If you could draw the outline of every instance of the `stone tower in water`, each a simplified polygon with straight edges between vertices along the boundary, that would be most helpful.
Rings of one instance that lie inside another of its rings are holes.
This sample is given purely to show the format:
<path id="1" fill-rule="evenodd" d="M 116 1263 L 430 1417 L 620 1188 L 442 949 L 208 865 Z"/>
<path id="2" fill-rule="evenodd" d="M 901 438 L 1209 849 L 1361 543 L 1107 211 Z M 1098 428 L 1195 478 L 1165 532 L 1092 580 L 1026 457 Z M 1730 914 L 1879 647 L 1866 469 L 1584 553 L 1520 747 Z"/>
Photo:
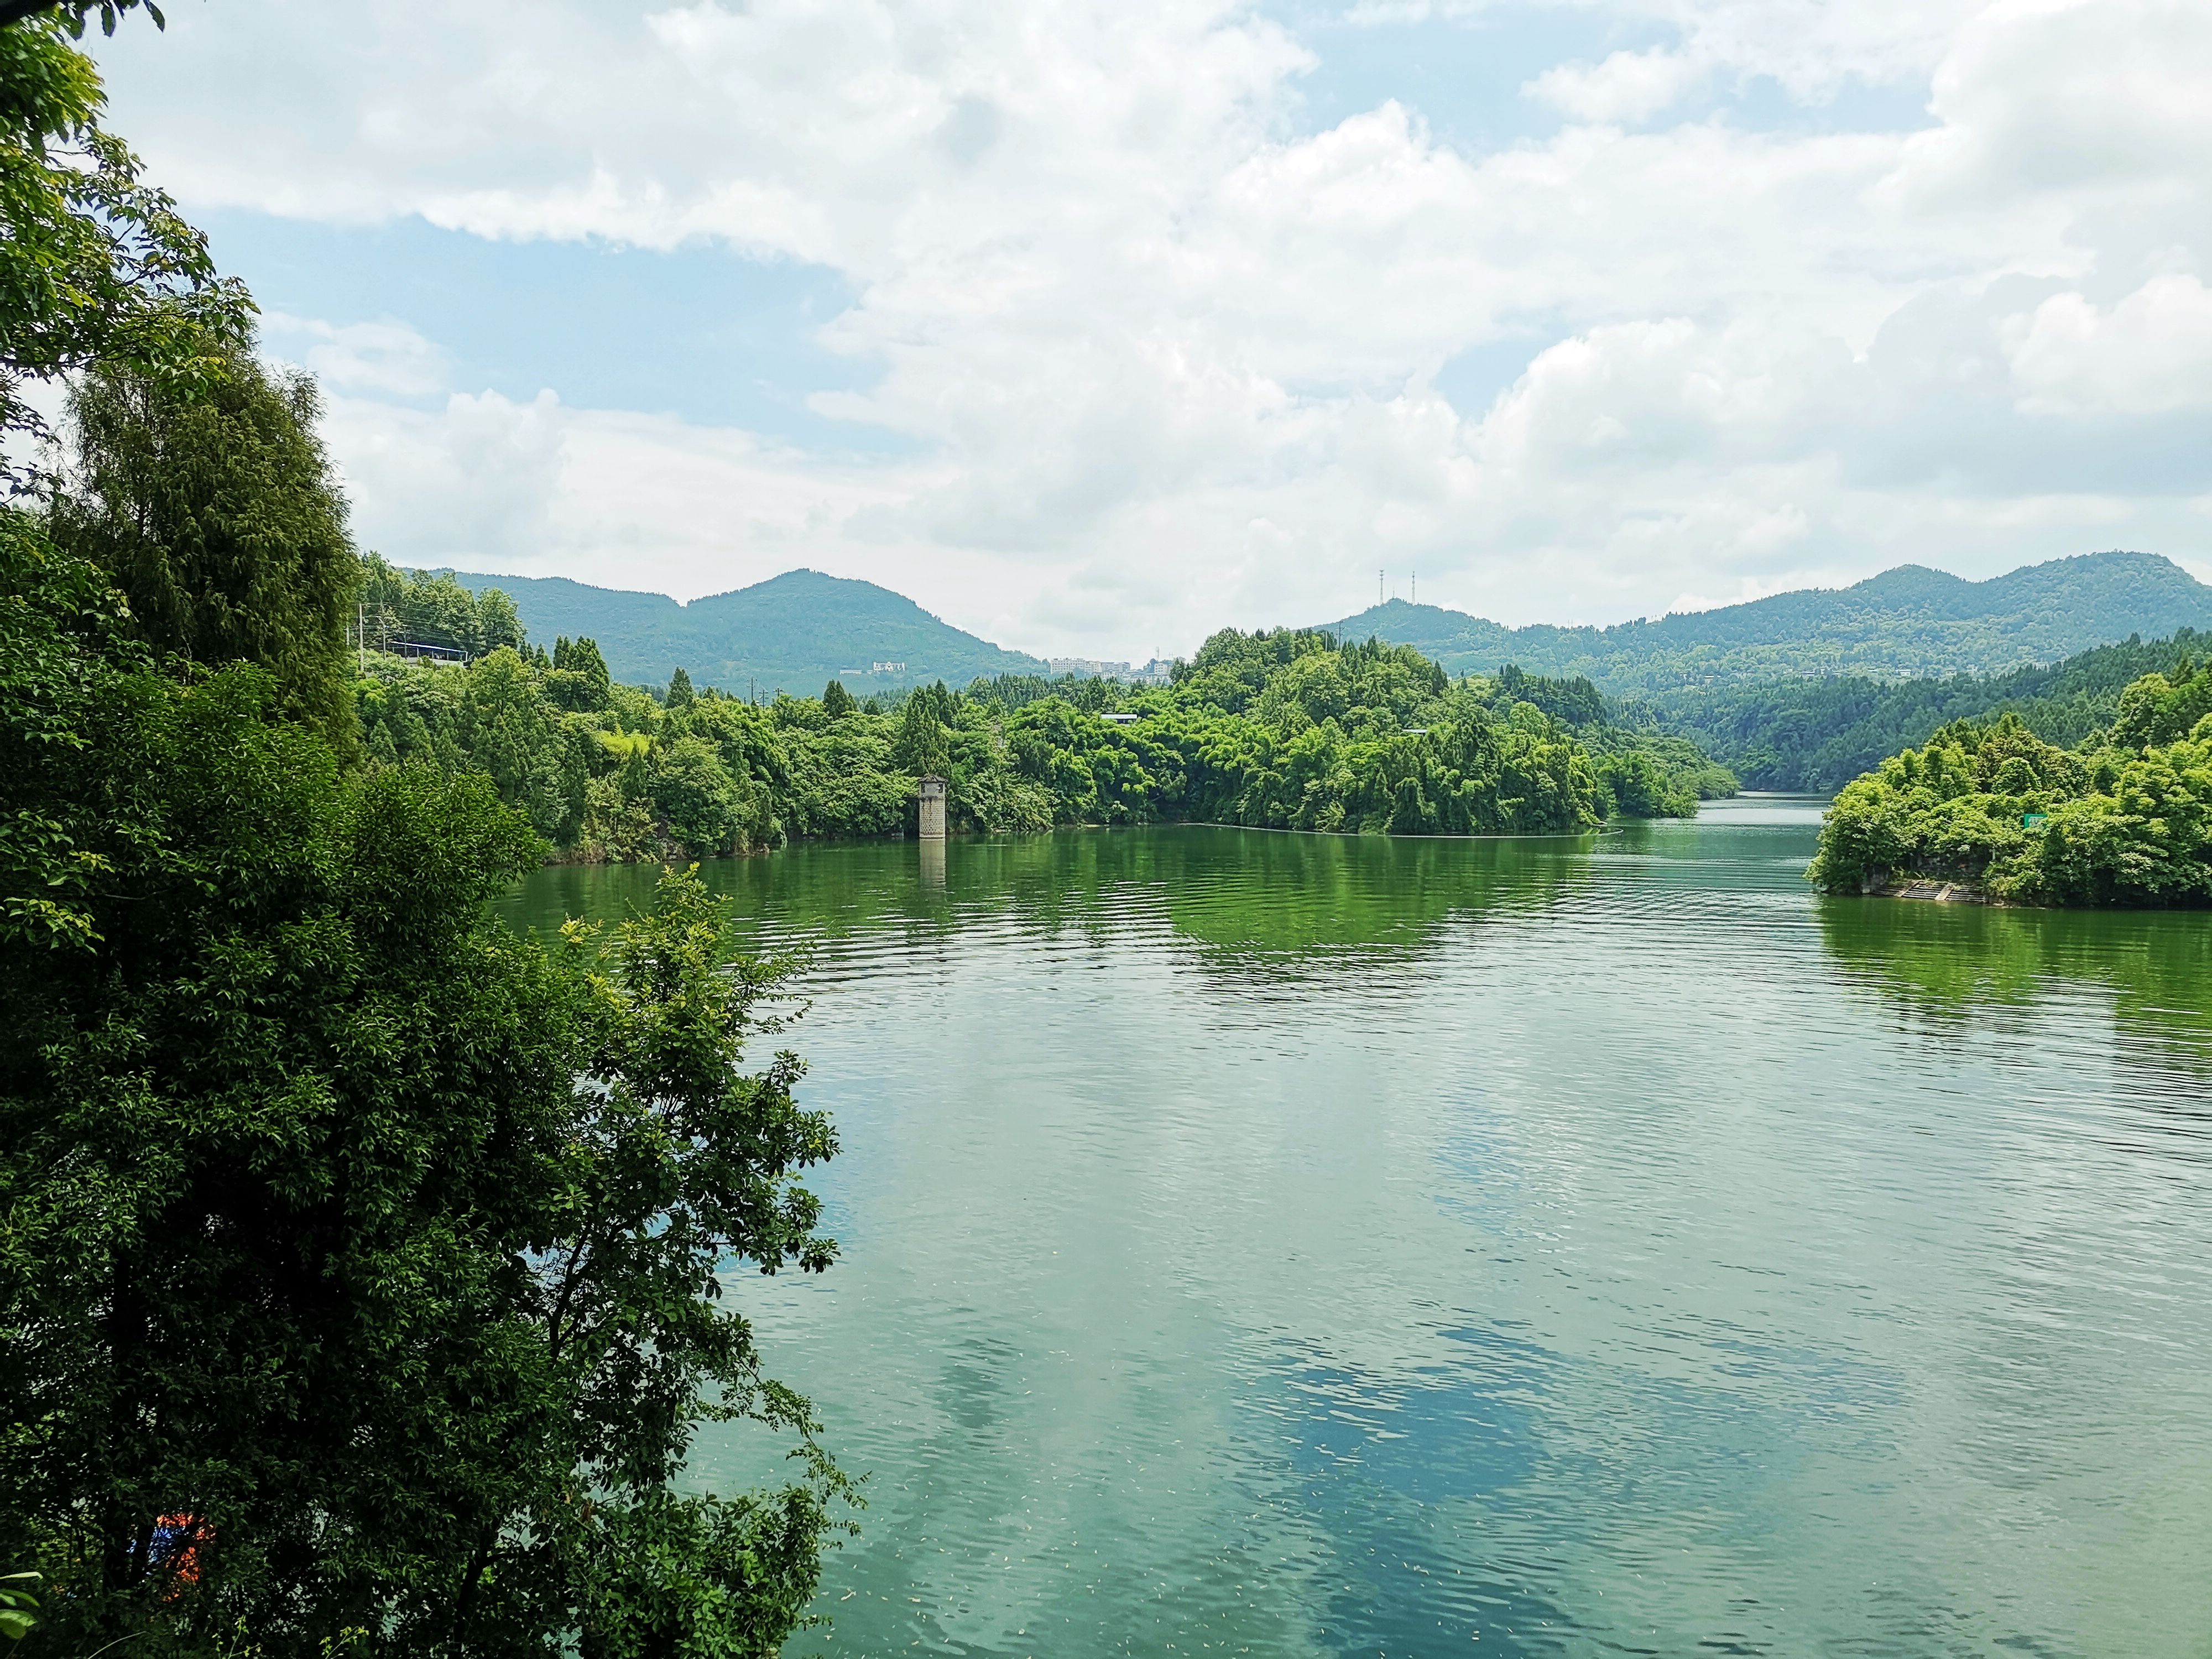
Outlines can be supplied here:
<path id="1" fill-rule="evenodd" d="M 937 776 L 925 776 L 919 781 L 919 837 L 926 841 L 945 841 L 946 835 L 945 780 Z"/>

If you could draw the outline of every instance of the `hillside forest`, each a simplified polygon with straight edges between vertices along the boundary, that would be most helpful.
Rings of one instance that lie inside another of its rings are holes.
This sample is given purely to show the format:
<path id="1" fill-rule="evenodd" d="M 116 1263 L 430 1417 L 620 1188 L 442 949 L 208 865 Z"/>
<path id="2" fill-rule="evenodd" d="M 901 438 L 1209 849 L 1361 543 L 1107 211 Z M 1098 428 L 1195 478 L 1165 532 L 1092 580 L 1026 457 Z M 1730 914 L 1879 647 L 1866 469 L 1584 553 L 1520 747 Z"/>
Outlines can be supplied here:
<path id="1" fill-rule="evenodd" d="M 447 575 L 404 572 L 371 557 L 364 604 L 394 631 L 470 641 L 481 653 L 464 669 L 362 648 L 356 690 L 362 743 L 371 765 L 426 764 L 445 776 L 481 773 L 563 857 L 619 861 L 766 849 L 790 838 L 894 834 L 908 827 L 919 777 L 945 775 L 954 829 L 1003 832 L 1193 819 L 1279 829 L 1404 834 L 1559 834 L 1589 830 L 1610 817 L 1686 816 L 1735 782 L 1684 738 L 1612 726 L 1594 687 L 1504 672 L 1455 681 L 1410 647 L 1341 643 L 1314 630 L 1216 634 L 1165 687 L 1134 689 L 1094 678 L 1004 675 L 860 700 L 833 679 L 819 696 L 755 702 L 694 684 L 684 669 L 652 690 L 617 682 L 592 638 L 529 643 L 498 590 L 473 593 Z"/>
<path id="2" fill-rule="evenodd" d="M 1613 718 L 1656 726 L 1696 743 L 1753 790 L 1829 793 L 1903 749 L 1924 744 L 1941 728 L 1960 720 L 1984 721 L 2010 711 L 2045 741 L 2066 748 L 2082 744 L 2115 721 L 2123 692 L 2148 673 L 2168 672 L 2212 643 L 2197 631 L 2184 628 L 2167 639 L 2100 646 L 2047 665 L 2025 666 L 2003 673 L 1893 681 L 1851 677 L 1827 678 L 1793 678 L 1664 697 L 1617 711 Z"/>

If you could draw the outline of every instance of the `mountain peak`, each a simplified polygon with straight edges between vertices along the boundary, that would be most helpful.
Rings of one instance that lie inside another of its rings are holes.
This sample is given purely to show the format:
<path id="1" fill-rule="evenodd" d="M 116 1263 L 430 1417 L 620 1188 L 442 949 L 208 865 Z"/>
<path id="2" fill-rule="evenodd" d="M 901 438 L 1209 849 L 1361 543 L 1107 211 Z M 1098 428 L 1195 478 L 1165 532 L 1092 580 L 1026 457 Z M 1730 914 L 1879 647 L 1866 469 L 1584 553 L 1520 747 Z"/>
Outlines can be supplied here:
<path id="1" fill-rule="evenodd" d="M 839 678 L 860 694 L 941 679 L 961 685 L 981 674 L 1048 672 L 1043 661 L 1004 649 L 942 622 L 903 595 L 868 581 L 799 568 L 743 587 L 678 604 L 666 595 L 594 587 L 562 579 L 464 574 L 456 578 L 473 591 L 499 586 L 509 593 L 532 639 L 542 642 L 562 635 L 593 636 L 618 680 L 658 684 L 683 665 L 698 684 L 817 696 L 830 679 Z"/>

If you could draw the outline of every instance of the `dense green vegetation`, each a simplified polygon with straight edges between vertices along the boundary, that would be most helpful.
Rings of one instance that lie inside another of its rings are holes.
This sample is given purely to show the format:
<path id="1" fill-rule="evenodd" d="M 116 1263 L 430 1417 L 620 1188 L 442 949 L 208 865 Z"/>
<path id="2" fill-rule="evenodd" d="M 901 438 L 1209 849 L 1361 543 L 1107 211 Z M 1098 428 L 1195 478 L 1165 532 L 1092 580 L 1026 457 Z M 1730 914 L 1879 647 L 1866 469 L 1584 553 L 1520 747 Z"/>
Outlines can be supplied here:
<path id="1" fill-rule="evenodd" d="M 155 651 L 201 663 L 256 660 L 273 672 L 282 714 L 314 722 L 340 744 L 350 738 L 354 720 L 344 662 L 325 643 L 338 635 L 361 586 L 361 570 L 345 530 L 346 511 L 314 428 L 320 406 L 313 382 L 303 375 L 278 380 L 262 367 L 243 328 L 233 320 L 186 342 L 209 369 L 198 381 L 182 385 L 161 369 L 100 363 L 76 380 L 70 403 L 75 446 L 72 487 L 55 498 L 48 525 L 58 545 L 101 568 L 123 597 L 134 634 Z"/>
<path id="2" fill-rule="evenodd" d="M 138 159 L 98 121 L 104 99 L 97 73 L 84 54 L 60 49 L 52 22 L 16 23 L 0 27 L 0 474 L 12 485 L 29 482 L 46 426 L 22 385 L 99 365 L 159 372 L 182 387 L 207 383 L 218 367 L 204 360 L 201 343 L 242 313 L 243 289 L 217 278 L 203 236 L 178 215 L 173 198 L 142 182 Z M 70 7 L 66 22 L 81 27 L 82 7 Z"/>
<path id="3" fill-rule="evenodd" d="M 816 1444 L 807 1403 L 768 1377 L 732 1288 L 743 1269 L 825 1268 L 835 1253 L 799 1176 L 836 1150 L 830 1125 L 796 1101 L 794 1056 L 744 1069 L 777 972 L 739 951 L 696 878 L 678 872 L 611 939 L 575 925 L 546 945 L 499 924 L 487 904 L 548 850 L 525 813 L 532 736 L 491 690 L 521 639 L 500 606 L 361 568 L 315 433 L 313 390 L 258 366 L 245 295 L 215 281 L 198 237 L 136 182 L 136 162 L 97 127 L 99 83 L 52 20 L 0 23 L 0 320 L 11 505 L 0 507 L 0 1623 L 27 1655 L 396 1655 L 769 1656 L 803 1619 L 845 1481 Z M 493 647 L 461 730 L 494 768 L 406 763 L 360 735 L 356 625 L 370 603 L 445 606 Z M 698 1424 L 747 1419 L 799 1460 L 772 1490 L 709 1498 L 676 1485 Z M 76 377 L 67 488 L 41 471 L 23 379 Z M 607 681 L 595 652 L 569 647 L 530 684 L 586 702 Z M 654 778 L 672 821 L 684 823 L 682 741 Z"/>
<path id="4" fill-rule="evenodd" d="M 2112 726 L 2075 750 L 2045 743 L 2014 712 L 1987 723 L 1956 722 L 1938 731 L 1923 748 L 1905 750 L 1843 790 L 1828 816 L 1810 876 L 1830 892 L 1875 891 L 1903 877 L 1970 881 L 1998 899 L 2061 905 L 2164 905 L 2212 902 L 2212 667 L 2182 664 L 2174 675 L 2148 674 L 2122 691 Z"/>
<path id="5" fill-rule="evenodd" d="M 2014 711 L 2037 736 L 2063 747 L 2081 744 L 2114 720 L 2122 691 L 2145 674 L 2172 669 L 2178 661 L 2206 647 L 2201 636 L 2186 629 L 2170 640 L 2102 646 L 2048 665 L 2020 668 L 2006 673 L 1887 683 L 1858 677 L 1815 680 L 1791 679 L 1658 698 L 1637 714 L 1694 741 L 1753 789 L 1830 793 L 1902 749 L 1923 744 L 1939 729 L 1959 720 L 1982 720 Z"/>
<path id="6" fill-rule="evenodd" d="M 1454 684 L 1413 650 L 1371 643 L 1346 647 L 1310 631 L 1251 635 L 1217 634 L 1168 687 L 1134 690 L 1097 679 L 1009 676 L 861 701 L 833 680 L 818 697 L 779 696 L 763 705 L 699 688 L 680 667 L 661 695 L 614 682 L 594 641 L 557 639 L 552 650 L 503 644 L 464 670 L 366 653 L 358 705 L 367 752 L 382 763 L 425 763 L 448 775 L 480 770 L 554 844 L 580 859 L 619 860 L 762 849 L 792 837 L 884 834 L 905 828 L 920 775 L 945 775 L 951 822 L 958 830 L 1032 831 L 1065 825 L 1195 819 L 1293 829 L 1409 834 L 1553 833 L 1589 828 L 1608 815 L 1683 815 L 1734 782 L 1682 738 L 1609 726 L 1594 688 L 1507 672 Z M 449 637 L 489 638 L 507 623 L 496 590 L 472 598 L 446 575 L 411 576 L 373 565 L 372 582 L 396 616 L 440 616 Z"/>
<path id="7" fill-rule="evenodd" d="M 1899 567 L 1842 590 L 1802 590 L 1737 605 L 1598 628 L 1530 627 L 1516 629 L 1454 611 L 1394 600 L 1334 626 L 1344 637 L 1373 636 L 1415 646 L 1452 673 L 1489 672 L 1508 661 L 1549 676 L 1585 676 L 1607 695 L 1632 699 L 1801 677 L 1857 676 L 1876 680 L 1998 672 L 2054 660 L 2107 641 L 2212 627 L 2212 591 L 2162 556 L 2116 551 L 2060 559 L 1976 583 L 1923 567 Z"/>
<path id="8" fill-rule="evenodd" d="M 869 583 L 799 568 L 735 592 L 704 597 L 680 605 L 667 595 L 598 587 L 565 579 L 460 574 L 459 581 L 473 591 L 501 590 L 513 599 L 529 632 L 538 638 L 592 636 L 617 679 L 663 684 L 679 666 L 704 681 L 766 699 L 782 690 L 798 696 L 840 676 L 860 695 L 943 681 L 957 685 L 978 677 L 1044 672 L 1046 664 L 952 628 L 903 596 Z M 877 663 L 900 665 L 877 672 Z"/>

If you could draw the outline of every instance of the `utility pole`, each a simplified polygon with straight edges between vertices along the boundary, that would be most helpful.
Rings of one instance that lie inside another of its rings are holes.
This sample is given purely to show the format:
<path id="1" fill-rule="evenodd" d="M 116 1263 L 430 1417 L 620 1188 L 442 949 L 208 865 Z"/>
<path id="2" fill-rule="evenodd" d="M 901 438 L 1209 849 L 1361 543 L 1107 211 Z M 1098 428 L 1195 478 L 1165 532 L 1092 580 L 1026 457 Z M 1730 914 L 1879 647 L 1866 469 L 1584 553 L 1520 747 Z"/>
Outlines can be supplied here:
<path id="1" fill-rule="evenodd" d="M 1416 568 L 1412 574 L 1412 585 L 1410 602 L 1418 606 L 1418 571 Z"/>
<path id="2" fill-rule="evenodd" d="M 1377 603 L 1378 608 L 1384 604 L 1384 584 L 1385 572 L 1383 568 L 1378 567 L 1378 597 Z"/>

